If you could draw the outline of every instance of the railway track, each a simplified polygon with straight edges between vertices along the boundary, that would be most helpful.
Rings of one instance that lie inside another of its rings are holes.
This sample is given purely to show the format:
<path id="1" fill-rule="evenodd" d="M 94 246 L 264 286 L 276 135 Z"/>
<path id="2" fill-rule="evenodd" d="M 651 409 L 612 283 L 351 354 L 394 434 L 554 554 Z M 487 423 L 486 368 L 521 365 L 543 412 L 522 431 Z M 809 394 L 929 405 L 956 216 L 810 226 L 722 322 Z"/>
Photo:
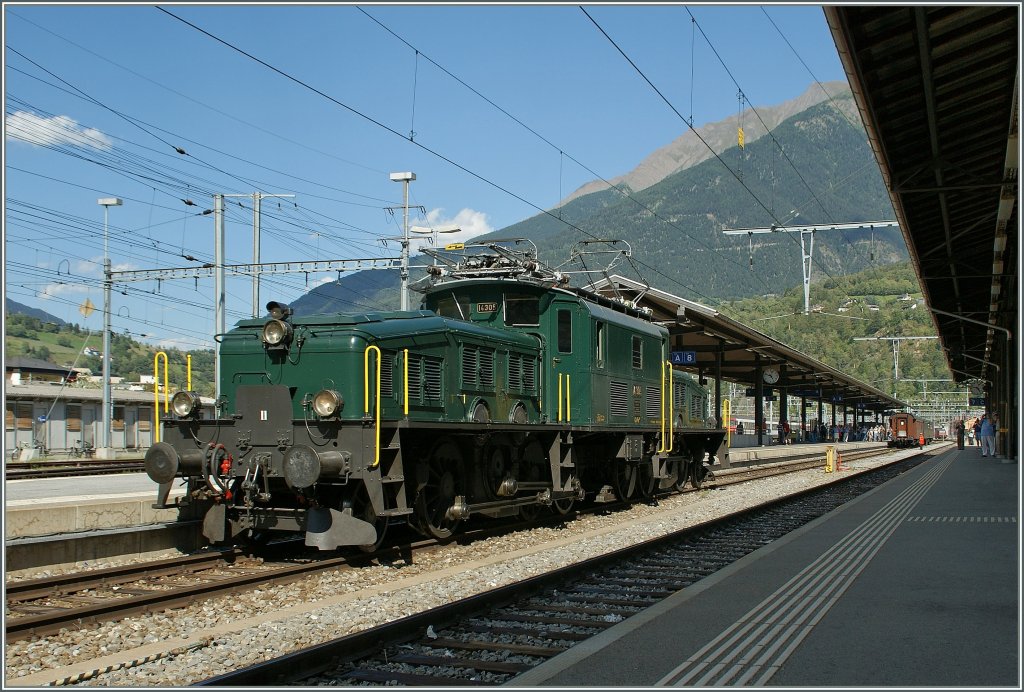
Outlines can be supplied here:
<path id="1" fill-rule="evenodd" d="M 393 685 L 442 687 L 500 685 L 696 582 L 920 463 L 926 455 L 912 457 L 692 528 L 409 617 L 198 683 L 205 686 L 240 686 L 294 684 L 306 686 Z"/>
<path id="2" fill-rule="evenodd" d="M 340 556 L 316 554 L 295 559 L 292 544 L 284 542 L 266 552 L 267 559 L 284 550 L 285 559 L 278 562 L 252 558 L 239 550 L 213 551 L 138 564 L 7 583 L 5 628 L 7 639 L 13 641 L 54 633 L 66 627 L 81 628 L 89 624 L 117 620 L 129 616 L 181 607 L 226 593 L 294 581 L 315 573 L 358 565 L 377 560 L 393 560 L 441 546 L 436 540 L 418 540 L 389 545 L 376 553 Z M 821 466 L 821 457 L 817 456 L 750 469 L 731 469 L 728 473 L 710 474 L 703 484 L 718 487 Z M 625 503 L 608 503 L 578 510 L 565 517 L 552 516 L 538 521 L 487 526 L 462 533 L 456 538 L 461 542 L 483 540 L 494 535 L 569 520 L 576 514 L 591 511 L 605 512 L 625 507 Z M 866 451 L 859 456 L 872 456 L 878 453 Z M 687 493 L 697 489 L 688 487 Z"/>
<path id="3" fill-rule="evenodd" d="M 143 460 L 127 460 L 73 459 L 39 460 L 25 462 L 9 461 L 5 464 L 5 480 L 52 478 L 139 472 L 144 470 Z"/>

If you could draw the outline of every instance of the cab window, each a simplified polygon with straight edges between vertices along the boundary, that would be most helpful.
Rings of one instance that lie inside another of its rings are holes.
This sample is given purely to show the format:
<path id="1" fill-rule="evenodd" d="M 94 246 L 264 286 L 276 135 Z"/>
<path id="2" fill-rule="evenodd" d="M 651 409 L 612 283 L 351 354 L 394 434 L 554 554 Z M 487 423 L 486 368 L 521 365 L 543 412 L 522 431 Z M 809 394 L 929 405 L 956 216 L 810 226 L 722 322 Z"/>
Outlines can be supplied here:
<path id="1" fill-rule="evenodd" d="M 539 326 L 540 299 L 536 296 L 519 295 L 506 295 L 504 299 L 504 322 L 506 326 Z"/>
<path id="2" fill-rule="evenodd" d="M 436 306 L 436 312 L 439 316 L 463 320 L 468 320 L 470 313 L 470 306 L 468 302 L 459 300 L 453 295 L 448 295 L 438 299 Z"/>
<path id="3" fill-rule="evenodd" d="M 632 368 L 641 369 L 643 365 L 642 340 L 640 336 L 633 335 L 632 340 Z"/>
<path id="4" fill-rule="evenodd" d="M 558 351 L 561 353 L 572 353 L 572 315 L 570 310 L 557 310 L 557 329 L 558 327 L 557 341 Z"/>

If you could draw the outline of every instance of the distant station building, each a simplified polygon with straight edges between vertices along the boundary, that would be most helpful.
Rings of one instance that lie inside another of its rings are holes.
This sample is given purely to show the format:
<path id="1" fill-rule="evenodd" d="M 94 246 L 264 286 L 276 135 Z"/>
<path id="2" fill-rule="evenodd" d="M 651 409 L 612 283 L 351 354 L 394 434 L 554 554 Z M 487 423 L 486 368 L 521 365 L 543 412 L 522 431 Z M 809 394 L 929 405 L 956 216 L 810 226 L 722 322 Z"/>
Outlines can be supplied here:
<path id="1" fill-rule="evenodd" d="M 13 451 L 19 448 L 32 448 L 39 444 L 52 453 L 62 453 L 86 443 L 96 447 L 102 441 L 102 387 L 83 387 L 80 381 L 90 379 L 79 372 L 37 359 L 10 356 L 5 362 L 5 434 L 4 438 L 5 458 L 10 458 Z M 160 391 L 155 398 L 152 383 L 114 383 L 112 378 L 111 448 L 124 453 L 144 452 L 153 442 L 153 432 L 156 422 L 154 405 L 164 406 L 164 392 Z M 203 417 L 213 417 L 213 400 L 203 397 Z"/>

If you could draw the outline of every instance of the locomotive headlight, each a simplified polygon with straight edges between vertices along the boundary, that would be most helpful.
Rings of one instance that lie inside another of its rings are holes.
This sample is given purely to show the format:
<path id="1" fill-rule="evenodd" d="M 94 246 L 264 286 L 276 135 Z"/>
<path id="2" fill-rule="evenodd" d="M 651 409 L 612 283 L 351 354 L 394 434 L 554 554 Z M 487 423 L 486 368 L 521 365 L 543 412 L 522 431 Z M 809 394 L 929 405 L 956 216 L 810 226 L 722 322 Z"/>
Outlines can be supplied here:
<path id="1" fill-rule="evenodd" d="M 340 394 L 333 390 L 325 389 L 318 392 L 314 397 L 312 401 L 312 408 L 317 415 L 323 418 L 331 417 L 338 414 L 342 408 L 343 404 L 343 400 Z"/>
<path id="2" fill-rule="evenodd" d="M 191 391 L 178 391 L 173 396 L 171 400 L 171 407 L 175 415 L 180 418 L 186 418 L 194 415 L 201 409 L 201 401 L 199 395 Z"/>
<path id="3" fill-rule="evenodd" d="M 290 341 L 292 334 L 292 328 L 290 324 L 282 320 L 272 319 L 265 323 L 262 333 L 262 340 L 267 347 L 282 347 Z"/>

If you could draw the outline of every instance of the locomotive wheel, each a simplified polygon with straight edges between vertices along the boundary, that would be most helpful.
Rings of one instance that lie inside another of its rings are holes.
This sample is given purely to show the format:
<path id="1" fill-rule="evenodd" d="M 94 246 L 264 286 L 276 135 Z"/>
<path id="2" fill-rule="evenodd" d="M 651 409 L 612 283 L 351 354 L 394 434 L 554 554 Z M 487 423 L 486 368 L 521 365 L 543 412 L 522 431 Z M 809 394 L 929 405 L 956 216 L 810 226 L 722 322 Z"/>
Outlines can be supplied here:
<path id="1" fill-rule="evenodd" d="M 519 455 L 520 461 L 520 473 L 524 482 L 540 482 L 543 478 L 547 459 L 543 446 L 535 439 L 526 439 L 522 444 Z M 531 522 L 539 517 L 543 505 L 537 504 L 520 506 L 519 515 L 522 520 Z"/>
<path id="2" fill-rule="evenodd" d="M 564 516 L 570 513 L 573 509 L 575 502 L 575 496 L 567 498 L 564 498 L 553 502 L 551 508 L 554 513 L 559 516 Z"/>
<path id="3" fill-rule="evenodd" d="M 456 497 L 458 484 L 457 475 L 462 464 L 461 454 L 457 444 L 449 438 L 443 438 L 435 445 L 426 462 L 426 483 L 418 493 L 416 501 L 416 513 L 422 532 L 431 537 L 444 540 L 451 537 L 459 524 L 459 520 L 453 520 L 446 516 Z"/>
<path id="4" fill-rule="evenodd" d="M 700 488 L 707 474 L 707 470 L 703 463 L 703 459 L 701 454 L 695 453 L 692 458 L 690 469 L 690 477 L 691 483 L 694 488 Z"/>
<path id="5" fill-rule="evenodd" d="M 677 459 L 669 461 L 668 471 L 669 476 L 674 478 L 670 487 L 676 491 L 682 491 L 687 481 L 688 475 L 688 465 L 681 459 Z"/>
<path id="6" fill-rule="evenodd" d="M 634 463 L 615 461 L 615 489 L 617 497 L 621 501 L 629 501 L 633 500 L 638 490 L 639 470 L 638 465 Z"/>
<path id="7" fill-rule="evenodd" d="M 519 508 L 519 517 L 522 521 L 529 522 L 535 521 L 540 515 L 541 504 L 533 504 L 531 505 L 524 505 Z"/>
<path id="8" fill-rule="evenodd" d="M 381 545 L 385 537 L 388 525 L 388 517 L 378 517 L 375 513 L 365 485 L 360 485 L 352 502 L 353 516 L 375 526 L 377 537 L 374 543 L 370 544 L 358 545 L 359 549 L 365 552 L 375 552 Z"/>
<path id="9" fill-rule="evenodd" d="M 646 500 L 653 498 L 656 485 L 656 481 L 651 460 L 647 459 L 640 463 L 637 467 L 637 487 L 639 496 Z"/>

